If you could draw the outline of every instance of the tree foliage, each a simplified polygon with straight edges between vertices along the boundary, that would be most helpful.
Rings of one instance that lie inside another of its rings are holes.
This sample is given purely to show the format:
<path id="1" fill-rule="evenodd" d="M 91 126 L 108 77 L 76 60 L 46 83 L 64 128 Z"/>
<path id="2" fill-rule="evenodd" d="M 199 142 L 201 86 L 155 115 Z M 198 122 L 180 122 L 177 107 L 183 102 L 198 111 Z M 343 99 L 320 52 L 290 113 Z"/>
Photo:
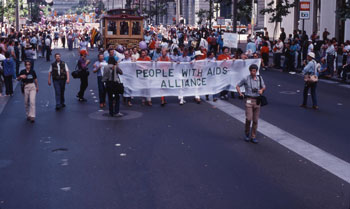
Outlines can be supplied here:
<path id="1" fill-rule="evenodd" d="M 341 19 L 339 20 L 343 20 L 350 19 L 350 1 L 348 1 L 344 4 L 346 5 L 344 5 L 337 10 L 336 11 L 337 16 Z"/>
<path id="2" fill-rule="evenodd" d="M 275 1 L 273 0 L 271 2 L 267 4 L 267 8 L 261 10 L 260 13 L 260 14 L 264 15 L 267 14 L 271 14 L 271 18 L 270 16 L 269 21 L 271 23 L 281 23 L 283 19 L 283 17 L 284 17 L 291 13 L 290 12 L 289 9 L 294 7 L 296 2 L 290 3 L 289 0 L 277 0 L 276 2 L 276 6 L 273 5 L 275 5 Z"/>
<path id="3" fill-rule="evenodd" d="M 5 17 L 9 22 L 10 24 L 14 23 L 15 19 L 15 12 L 16 4 L 16 0 L 7 0 L 5 6 L 4 1 L 0 1 L 3 3 L 0 6 L 0 16 L 3 21 Z M 20 16 L 23 17 L 27 17 L 28 15 L 28 8 L 26 7 L 24 7 L 24 0 L 19 0 L 19 8 Z"/>

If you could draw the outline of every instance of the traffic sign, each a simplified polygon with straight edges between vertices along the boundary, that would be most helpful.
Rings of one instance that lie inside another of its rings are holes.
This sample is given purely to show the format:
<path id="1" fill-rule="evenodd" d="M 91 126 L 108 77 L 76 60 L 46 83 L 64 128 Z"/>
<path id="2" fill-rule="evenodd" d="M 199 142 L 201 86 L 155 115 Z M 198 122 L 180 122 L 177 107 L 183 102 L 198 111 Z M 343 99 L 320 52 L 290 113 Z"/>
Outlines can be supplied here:
<path id="1" fill-rule="evenodd" d="M 301 0 L 300 3 L 300 19 L 310 19 L 310 1 L 306 0 Z"/>
<path id="2" fill-rule="evenodd" d="M 217 25 L 225 25 L 225 18 L 223 17 L 217 17 Z"/>

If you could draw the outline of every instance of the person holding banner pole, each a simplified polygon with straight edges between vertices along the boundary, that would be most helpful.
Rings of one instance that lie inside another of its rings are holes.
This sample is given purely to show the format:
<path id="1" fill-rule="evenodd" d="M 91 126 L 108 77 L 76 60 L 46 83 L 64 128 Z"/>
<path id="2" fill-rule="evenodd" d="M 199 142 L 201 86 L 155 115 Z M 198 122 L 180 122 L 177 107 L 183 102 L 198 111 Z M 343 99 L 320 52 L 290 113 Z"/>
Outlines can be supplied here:
<path id="1" fill-rule="evenodd" d="M 203 60 L 206 58 L 206 54 L 204 58 L 204 54 L 200 51 L 196 51 L 195 54 L 195 61 Z M 195 95 L 195 100 L 197 104 L 200 104 L 201 102 L 200 96 L 199 95 Z"/>
<path id="2" fill-rule="evenodd" d="M 181 62 L 191 62 L 191 58 L 192 57 L 188 56 L 189 49 L 186 47 L 185 49 L 184 47 L 183 53 L 182 55 L 178 57 L 178 65 Z M 178 96 L 179 101 L 180 99 L 179 104 L 182 105 L 187 102 L 184 100 L 184 96 Z"/>
<path id="3" fill-rule="evenodd" d="M 133 61 L 131 57 L 131 51 L 127 50 L 125 50 L 124 53 L 124 58 L 120 61 L 123 62 L 129 62 Z M 126 93 L 124 93 L 124 95 L 123 95 L 125 100 L 126 100 L 128 106 L 130 107 L 132 106 L 131 99 L 132 99 L 130 95 Z"/>
<path id="4" fill-rule="evenodd" d="M 165 48 L 163 48 L 161 52 L 161 57 L 159 57 L 157 61 L 160 62 L 169 62 L 171 61 L 169 57 L 167 55 L 167 49 Z M 165 106 L 166 103 L 165 98 L 163 95 L 161 98 L 161 106 Z"/>
<path id="5" fill-rule="evenodd" d="M 249 66 L 250 75 L 243 79 L 237 84 L 236 89 L 240 96 L 246 98 L 245 111 L 246 115 L 245 132 L 245 141 L 249 142 L 250 141 L 256 144 L 258 143 L 256 136 L 260 111 L 260 103 L 258 98 L 262 95 L 266 88 L 264 81 L 260 75 L 256 75 L 259 68 L 255 63 Z M 244 86 L 245 90 L 245 96 L 241 91 L 240 87 Z M 251 124 L 252 120 L 254 122 L 251 129 Z M 250 134 L 251 131 L 251 136 Z"/>
<path id="6" fill-rule="evenodd" d="M 229 60 L 231 59 L 230 52 L 228 47 L 224 47 L 223 50 L 223 54 L 220 54 L 217 58 L 218 61 Z M 227 101 L 228 97 L 228 91 L 226 90 L 224 90 L 220 92 L 220 95 L 221 99 L 226 99 Z"/>
<path id="7" fill-rule="evenodd" d="M 205 59 L 209 62 L 214 61 L 216 61 L 215 53 L 214 51 L 210 51 L 208 54 L 208 57 Z M 214 94 L 213 97 L 213 101 L 216 102 L 219 94 Z M 209 100 L 209 95 L 206 95 L 206 100 Z"/>
<path id="8" fill-rule="evenodd" d="M 141 55 L 140 56 L 137 60 L 138 61 L 151 61 L 151 59 L 147 54 L 147 53 L 146 49 L 142 49 L 141 51 Z M 148 105 L 151 106 L 152 106 L 152 104 L 151 97 L 147 97 L 146 100 Z M 142 100 L 142 104 L 145 104 L 145 100 Z"/>

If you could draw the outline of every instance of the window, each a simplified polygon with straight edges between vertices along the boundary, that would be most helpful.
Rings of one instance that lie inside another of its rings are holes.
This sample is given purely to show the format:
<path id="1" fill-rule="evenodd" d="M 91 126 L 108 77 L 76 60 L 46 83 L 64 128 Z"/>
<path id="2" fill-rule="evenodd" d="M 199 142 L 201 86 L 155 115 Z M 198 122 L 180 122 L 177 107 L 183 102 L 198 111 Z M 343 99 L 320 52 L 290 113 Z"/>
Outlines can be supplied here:
<path id="1" fill-rule="evenodd" d="M 132 35 L 140 35 L 141 33 L 141 27 L 140 22 L 137 22 L 135 21 L 131 23 L 133 24 L 132 28 Z"/>
<path id="2" fill-rule="evenodd" d="M 121 21 L 123 22 L 120 22 L 120 35 L 129 35 L 129 22 L 125 21 Z"/>
<path id="3" fill-rule="evenodd" d="M 117 34 L 117 30 L 116 23 L 115 21 L 109 20 L 108 22 L 107 35 L 115 35 Z"/>

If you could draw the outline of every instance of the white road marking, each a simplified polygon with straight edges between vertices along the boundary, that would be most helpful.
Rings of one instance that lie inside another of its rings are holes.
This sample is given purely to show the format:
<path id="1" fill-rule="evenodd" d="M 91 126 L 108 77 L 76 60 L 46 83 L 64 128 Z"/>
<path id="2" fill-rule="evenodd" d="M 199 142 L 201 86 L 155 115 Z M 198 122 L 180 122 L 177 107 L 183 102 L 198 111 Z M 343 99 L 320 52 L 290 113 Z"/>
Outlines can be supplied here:
<path id="1" fill-rule="evenodd" d="M 61 190 L 66 192 L 71 190 L 71 187 L 64 187 L 59 189 L 61 189 Z"/>
<path id="2" fill-rule="evenodd" d="M 121 153 L 120 155 L 121 157 L 125 157 L 127 155 L 125 153 Z"/>
<path id="3" fill-rule="evenodd" d="M 339 85 L 339 86 L 347 88 L 350 88 L 350 85 L 348 84 L 341 84 L 343 85 Z"/>
<path id="4" fill-rule="evenodd" d="M 115 144 L 116 147 L 120 147 L 122 145 L 120 144 Z"/>
<path id="5" fill-rule="evenodd" d="M 320 79 L 318 80 L 325 83 L 334 84 L 336 84 L 340 82 L 328 80 Z"/>
<path id="6" fill-rule="evenodd" d="M 259 118 L 259 124 L 258 131 L 281 145 L 305 158 L 310 161 L 321 167 L 342 179 L 348 183 L 350 183 L 350 164 L 347 162 L 299 138 Z M 245 110 L 237 107 L 227 102 L 220 100 L 216 102 L 208 101 L 208 103 L 220 110 L 226 113 L 232 117 L 245 124 Z M 243 129 L 242 134 L 243 136 Z"/>

